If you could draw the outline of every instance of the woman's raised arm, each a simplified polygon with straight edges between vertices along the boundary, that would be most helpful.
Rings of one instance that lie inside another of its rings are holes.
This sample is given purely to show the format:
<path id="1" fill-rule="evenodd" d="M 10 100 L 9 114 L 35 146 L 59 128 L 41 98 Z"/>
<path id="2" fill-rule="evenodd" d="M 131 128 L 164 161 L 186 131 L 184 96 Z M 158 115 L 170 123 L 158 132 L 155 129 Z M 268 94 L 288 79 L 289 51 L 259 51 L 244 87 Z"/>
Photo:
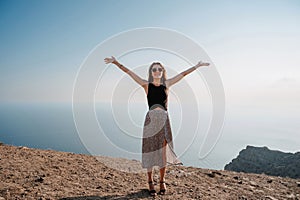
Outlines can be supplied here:
<path id="1" fill-rule="evenodd" d="M 166 87 L 170 87 L 179 81 L 185 76 L 189 74 L 198 68 L 202 66 L 208 66 L 209 64 L 210 63 L 206 63 L 199 61 L 201 62 L 199 62 L 194 66 L 186 70 L 171 78 L 167 80 L 166 81 Z"/>
<path id="2" fill-rule="evenodd" d="M 148 84 L 148 81 L 145 80 L 141 78 L 133 72 L 127 68 L 123 65 L 118 62 L 115 58 L 115 57 L 112 56 L 111 58 L 105 58 L 104 60 L 106 64 L 112 63 L 119 67 L 120 69 L 126 73 L 135 81 L 140 85 L 143 87 Z"/>

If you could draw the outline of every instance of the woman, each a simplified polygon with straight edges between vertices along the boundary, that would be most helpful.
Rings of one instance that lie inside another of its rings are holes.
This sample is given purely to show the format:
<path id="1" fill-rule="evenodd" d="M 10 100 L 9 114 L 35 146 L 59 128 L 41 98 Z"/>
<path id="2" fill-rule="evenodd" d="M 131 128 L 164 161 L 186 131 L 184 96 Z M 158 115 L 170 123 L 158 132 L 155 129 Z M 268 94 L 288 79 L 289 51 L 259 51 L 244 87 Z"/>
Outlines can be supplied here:
<path id="1" fill-rule="evenodd" d="M 172 164 L 182 164 L 178 159 L 173 149 L 172 134 L 167 109 L 167 102 L 169 90 L 170 87 L 179 81 L 185 76 L 202 66 L 208 66 L 210 63 L 202 63 L 201 61 L 196 65 L 169 79 L 166 78 L 166 71 L 162 64 L 158 62 L 153 62 L 149 68 L 149 76 L 147 81 L 141 78 L 133 72 L 121 64 L 112 56 L 111 58 L 105 58 L 104 60 L 106 64 L 113 63 L 126 73 L 144 89 L 147 96 L 149 110 L 146 115 L 143 130 L 142 153 L 142 167 L 147 169 L 150 196 L 155 196 L 156 192 L 154 188 L 152 172 L 154 166 L 159 166 L 160 170 L 160 187 L 159 194 L 166 194 L 165 176 L 166 166 Z"/>

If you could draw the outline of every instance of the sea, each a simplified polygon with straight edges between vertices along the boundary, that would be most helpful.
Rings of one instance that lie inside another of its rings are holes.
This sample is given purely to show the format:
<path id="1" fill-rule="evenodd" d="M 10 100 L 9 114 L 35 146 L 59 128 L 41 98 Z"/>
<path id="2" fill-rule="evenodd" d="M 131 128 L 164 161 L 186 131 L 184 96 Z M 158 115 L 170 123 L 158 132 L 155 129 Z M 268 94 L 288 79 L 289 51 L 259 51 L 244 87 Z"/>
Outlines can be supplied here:
<path id="1" fill-rule="evenodd" d="M 103 103 L 76 105 L 69 103 L 16 103 L 8 102 L 0 104 L 0 141 L 6 144 L 18 146 L 25 146 L 33 148 L 47 149 L 91 155 L 100 155 L 114 157 L 119 157 L 137 160 L 141 160 L 142 134 L 144 120 L 147 112 L 147 105 L 143 104 L 137 105 L 113 105 L 109 103 Z M 240 107 L 231 106 L 226 108 L 224 119 L 219 124 L 221 128 L 217 133 L 210 135 L 212 113 L 210 109 L 196 109 L 182 106 L 179 110 L 171 104 L 168 109 L 168 113 L 172 128 L 174 149 L 184 166 L 188 166 L 215 169 L 221 169 L 233 159 L 237 157 L 240 151 L 248 145 L 257 146 L 265 146 L 271 149 L 294 153 L 300 150 L 300 129 L 298 112 L 278 113 L 274 110 L 263 110 L 258 108 Z"/>

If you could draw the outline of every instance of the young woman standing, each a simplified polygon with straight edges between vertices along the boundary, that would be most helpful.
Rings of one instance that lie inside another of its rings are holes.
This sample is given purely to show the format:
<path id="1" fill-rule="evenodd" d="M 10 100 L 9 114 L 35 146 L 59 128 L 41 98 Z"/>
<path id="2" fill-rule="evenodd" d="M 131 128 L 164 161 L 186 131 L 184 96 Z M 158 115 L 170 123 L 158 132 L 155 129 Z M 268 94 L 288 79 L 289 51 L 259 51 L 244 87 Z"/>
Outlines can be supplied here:
<path id="1" fill-rule="evenodd" d="M 141 78 L 132 71 L 121 64 L 112 56 L 111 58 L 105 58 L 104 60 L 106 64 L 113 63 L 126 73 L 143 88 L 146 94 L 149 108 L 145 118 L 143 131 L 142 152 L 142 167 L 147 169 L 150 196 L 155 196 L 156 192 L 154 188 L 152 171 L 154 166 L 158 166 L 160 169 L 160 189 L 158 193 L 162 195 L 166 192 L 165 178 L 166 166 L 172 164 L 182 164 L 177 157 L 173 149 L 173 144 L 172 133 L 167 108 L 168 96 L 170 87 L 179 81 L 185 76 L 202 66 L 208 66 L 209 63 L 198 62 L 196 65 L 188 69 L 169 79 L 166 78 L 166 71 L 162 64 L 158 62 L 152 63 L 149 68 L 149 72 L 148 81 Z"/>

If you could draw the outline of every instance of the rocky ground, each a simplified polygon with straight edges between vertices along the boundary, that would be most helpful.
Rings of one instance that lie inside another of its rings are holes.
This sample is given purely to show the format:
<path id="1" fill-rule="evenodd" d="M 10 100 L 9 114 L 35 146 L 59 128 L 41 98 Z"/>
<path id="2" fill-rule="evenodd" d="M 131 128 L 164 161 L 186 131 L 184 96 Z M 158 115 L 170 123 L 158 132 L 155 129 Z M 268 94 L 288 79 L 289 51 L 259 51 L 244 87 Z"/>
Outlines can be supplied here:
<path id="1" fill-rule="evenodd" d="M 49 150 L 34 149 L 25 147 L 19 147 L 4 145 L 0 145 L 0 200 L 7 199 L 42 199 L 79 200 L 88 199 L 92 200 L 109 199 L 153 199 L 148 195 L 146 175 L 142 170 L 138 161 L 105 157 L 100 157 Z M 155 199 L 256 199 L 300 199 L 300 179 L 295 179 L 247 173 L 241 173 L 222 170 L 214 170 L 180 166 L 172 166 L 167 169 L 166 183 L 167 185 L 167 194 L 163 196 L 159 195 Z M 156 175 L 154 180 L 158 182 L 158 171 L 155 171 Z M 158 191 L 159 187 L 157 182 L 155 186 Z"/>

